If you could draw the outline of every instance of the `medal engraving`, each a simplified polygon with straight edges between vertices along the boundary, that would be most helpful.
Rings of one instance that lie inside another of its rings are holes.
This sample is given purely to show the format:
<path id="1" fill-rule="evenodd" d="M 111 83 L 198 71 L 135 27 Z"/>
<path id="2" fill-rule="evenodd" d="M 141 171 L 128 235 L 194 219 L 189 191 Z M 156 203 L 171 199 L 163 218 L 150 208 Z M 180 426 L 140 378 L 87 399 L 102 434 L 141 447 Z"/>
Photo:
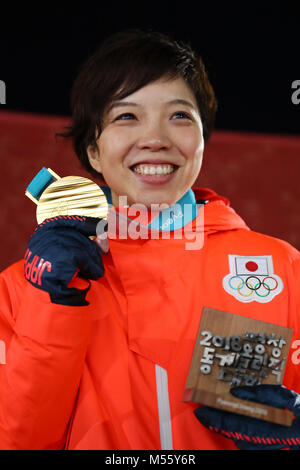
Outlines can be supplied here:
<path id="1" fill-rule="evenodd" d="M 41 196 L 38 203 L 36 212 L 38 224 L 46 219 L 58 216 L 67 215 L 74 215 L 94 217 L 107 218 L 108 207 L 106 198 L 104 194 L 97 184 L 83 177 L 69 176 L 60 179 L 48 186 Z"/>
<path id="2" fill-rule="evenodd" d="M 76 176 L 69 176 L 61 178 L 50 169 L 43 168 L 36 176 L 28 187 L 25 194 L 37 204 L 36 215 L 38 224 L 42 223 L 44 220 L 59 216 L 70 216 L 74 215 L 100 218 L 107 219 L 108 211 L 108 203 L 105 195 L 101 188 L 94 182 L 84 177 Z"/>

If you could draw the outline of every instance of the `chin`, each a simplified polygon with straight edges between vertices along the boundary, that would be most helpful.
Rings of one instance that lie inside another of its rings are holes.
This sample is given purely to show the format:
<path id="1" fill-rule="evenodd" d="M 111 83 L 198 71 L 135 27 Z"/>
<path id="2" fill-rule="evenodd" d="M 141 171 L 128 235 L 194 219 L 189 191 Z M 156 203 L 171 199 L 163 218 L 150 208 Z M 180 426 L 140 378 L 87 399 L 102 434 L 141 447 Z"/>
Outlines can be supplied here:
<path id="1" fill-rule="evenodd" d="M 182 194 L 174 194 L 174 192 L 166 191 L 138 191 L 138 193 L 130 195 L 131 194 L 127 193 L 127 203 L 129 206 L 136 205 L 142 205 L 151 210 L 151 205 L 163 205 L 170 206 L 177 202 L 180 198 Z"/>
<path id="2" fill-rule="evenodd" d="M 134 203 L 137 204 L 141 204 L 145 205 L 148 209 L 151 209 L 151 206 L 156 205 L 163 205 L 170 206 L 176 202 L 176 201 L 172 199 L 165 197 L 167 198 L 152 198 L 146 199 L 144 198 L 138 202 Z"/>

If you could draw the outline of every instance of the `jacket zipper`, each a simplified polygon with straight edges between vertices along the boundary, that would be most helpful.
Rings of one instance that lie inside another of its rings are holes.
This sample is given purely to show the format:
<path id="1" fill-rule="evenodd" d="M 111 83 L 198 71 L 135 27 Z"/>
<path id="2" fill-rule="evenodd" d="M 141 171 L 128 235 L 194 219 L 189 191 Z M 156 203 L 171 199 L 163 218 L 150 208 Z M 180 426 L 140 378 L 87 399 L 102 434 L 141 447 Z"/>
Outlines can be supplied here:
<path id="1" fill-rule="evenodd" d="M 168 380 L 167 371 L 159 365 L 155 364 L 156 384 L 157 400 L 158 406 L 159 424 L 160 434 L 161 450 L 173 450 L 172 435 L 172 429 L 170 408 L 169 397 L 168 384 Z"/>

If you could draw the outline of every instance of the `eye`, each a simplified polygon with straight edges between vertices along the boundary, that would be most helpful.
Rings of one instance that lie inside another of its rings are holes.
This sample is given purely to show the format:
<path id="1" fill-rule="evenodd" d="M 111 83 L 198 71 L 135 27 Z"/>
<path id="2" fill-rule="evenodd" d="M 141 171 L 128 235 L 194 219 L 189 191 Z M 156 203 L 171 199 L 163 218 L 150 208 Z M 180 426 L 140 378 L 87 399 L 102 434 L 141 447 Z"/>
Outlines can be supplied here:
<path id="1" fill-rule="evenodd" d="M 179 111 L 175 113 L 172 116 L 172 117 L 177 116 L 175 119 L 178 119 L 178 115 L 179 117 L 179 119 L 186 119 L 192 120 L 191 116 L 187 113 L 183 111 Z"/>
<path id="2" fill-rule="evenodd" d="M 114 119 L 115 121 L 118 120 L 129 120 L 136 119 L 135 115 L 131 113 L 124 113 L 118 116 Z"/>

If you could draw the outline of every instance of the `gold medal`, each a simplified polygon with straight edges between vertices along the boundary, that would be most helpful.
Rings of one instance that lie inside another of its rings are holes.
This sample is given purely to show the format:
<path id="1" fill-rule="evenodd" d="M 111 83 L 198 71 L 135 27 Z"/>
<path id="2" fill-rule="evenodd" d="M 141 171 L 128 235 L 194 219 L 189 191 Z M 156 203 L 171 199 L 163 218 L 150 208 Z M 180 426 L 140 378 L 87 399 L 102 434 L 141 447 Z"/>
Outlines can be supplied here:
<path id="1" fill-rule="evenodd" d="M 26 190 L 25 194 L 37 205 L 36 212 L 36 216 L 38 224 L 42 223 L 44 220 L 58 216 L 68 216 L 75 215 L 91 217 L 98 217 L 103 219 L 107 219 L 108 211 L 108 203 L 105 195 L 101 188 L 94 182 L 84 177 L 74 176 L 60 177 L 49 168 L 43 168 L 30 183 Z"/>

